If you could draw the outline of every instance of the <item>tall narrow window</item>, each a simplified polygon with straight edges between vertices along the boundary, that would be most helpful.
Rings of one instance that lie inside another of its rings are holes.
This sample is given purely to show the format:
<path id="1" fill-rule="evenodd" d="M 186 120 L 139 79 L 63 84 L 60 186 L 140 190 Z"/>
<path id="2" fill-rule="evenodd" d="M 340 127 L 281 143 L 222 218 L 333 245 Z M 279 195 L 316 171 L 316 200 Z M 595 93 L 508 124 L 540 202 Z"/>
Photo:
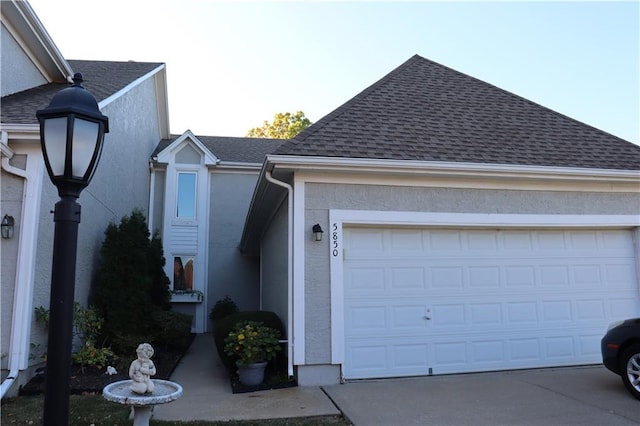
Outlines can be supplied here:
<path id="1" fill-rule="evenodd" d="M 177 208 L 177 217 L 182 218 L 195 218 L 196 200 L 196 173 L 179 172 L 178 175 Z"/>

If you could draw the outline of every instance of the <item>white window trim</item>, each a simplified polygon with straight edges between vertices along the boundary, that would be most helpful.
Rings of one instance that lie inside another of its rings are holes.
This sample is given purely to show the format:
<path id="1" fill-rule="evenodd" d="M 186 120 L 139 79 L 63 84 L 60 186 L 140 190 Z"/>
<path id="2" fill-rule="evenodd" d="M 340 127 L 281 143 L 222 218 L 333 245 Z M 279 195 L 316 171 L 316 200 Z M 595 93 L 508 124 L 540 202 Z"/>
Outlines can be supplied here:
<path id="1" fill-rule="evenodd" d="M 173 201 L 172 221 L 174 225 L 192 225 L 194 226 L 198 224 L 199 210 L 201 201 L 200 199 L 202 195 L 200 189 L 200 174 L 203 167 L 176 167 L 174 171 L 175 175 L 173 178 L 175 187 Z M 194 217 L 178 217 L 179 178 L 180 174 L 191 174 L 195 175 L 195 186 L 194 190 L 195 194 L 194 213 Z"/>

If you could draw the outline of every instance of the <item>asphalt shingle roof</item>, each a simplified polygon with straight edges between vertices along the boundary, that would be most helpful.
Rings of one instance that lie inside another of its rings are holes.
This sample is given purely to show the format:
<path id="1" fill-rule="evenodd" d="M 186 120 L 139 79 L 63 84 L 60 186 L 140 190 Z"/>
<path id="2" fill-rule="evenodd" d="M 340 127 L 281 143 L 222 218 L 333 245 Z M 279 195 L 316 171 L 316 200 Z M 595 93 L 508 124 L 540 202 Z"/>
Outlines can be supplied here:
<path id="1" fill-rule="evenodd" d="M 83 86 L 100 102 L 161 65 L 161 63 L 128 62 L 95 61 L 77 60 L 69 60 L 68 62 L 73 70 L 83 74 Z M 50 83 L 3 97 L 1 101 L 0 122 L 16 124 L 37 124 L 36 111 L 47 107 L 55 94 L 62 89 L 69 86 L 69 83 Z"/>
<path id="2" fill-rule="evenodd" d="M 254 138 L 232 137 L 196 136 L 200 142 L 201 142 L 218 158 L 223 161 L 231 162 L 252 163 L 262 163 L 267 155 L 272 152 L 283 143 L 283 139 Z M 151 156 L 155 156 L 164 149 L 171 143 L 176 140 L 178 136 L 175 136 L 171 139 L 166 139 L 161 141 Z"/>
<path id="3" fill-rule="evenodd" d="M 640 147 L 487 83 L 416 55 L 368 88 L 276 150 L 275 155 L 287 155 L 483 163 L 636 170 L 640 170 Z"/>

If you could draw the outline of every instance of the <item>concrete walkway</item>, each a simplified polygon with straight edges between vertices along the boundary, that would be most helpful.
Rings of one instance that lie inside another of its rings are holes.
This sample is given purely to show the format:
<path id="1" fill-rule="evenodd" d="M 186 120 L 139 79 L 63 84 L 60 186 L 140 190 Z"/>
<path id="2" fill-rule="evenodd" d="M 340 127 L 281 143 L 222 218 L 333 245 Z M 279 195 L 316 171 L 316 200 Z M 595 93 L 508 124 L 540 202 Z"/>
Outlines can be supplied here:
<path id="1" fill-rule="evenodd" d="M 170 379 L 184 386 L 184 395 L 176 401 L 156 407 L 154 418 L 162 420 L 203 421 L 255 420 L 344 414 L 347 419 L 357 426 L 369 426 L 436 425 L 440 426 L 487 425 L 640 425 L 640 402 L 629 395 L 618 377 L 601 366 L 527 370 L 396 379 L 353 381 L 342 385 L 320 387 L 298 387 L 233 395 L 227 374 L 218 357 L 211 334 L 197 335 L 197 337 Z"/>
<path id="2" fill-rule="evenodd" d="M 218 356 L 212 334 L 198 334 L 190 348 L 172 375 L 171 380 L 180 384 L 183 388 L 183 396 L 176 401 L 154 407 L 154 418 L 160 420 L 169 420 L 190 421 L 194 420 L 211 421 L 252 420 L 314 416 L 337 415 L 341 413 L 319 387 L 297 387 L 239 394 L 232 393 L 228 375 Z"/>

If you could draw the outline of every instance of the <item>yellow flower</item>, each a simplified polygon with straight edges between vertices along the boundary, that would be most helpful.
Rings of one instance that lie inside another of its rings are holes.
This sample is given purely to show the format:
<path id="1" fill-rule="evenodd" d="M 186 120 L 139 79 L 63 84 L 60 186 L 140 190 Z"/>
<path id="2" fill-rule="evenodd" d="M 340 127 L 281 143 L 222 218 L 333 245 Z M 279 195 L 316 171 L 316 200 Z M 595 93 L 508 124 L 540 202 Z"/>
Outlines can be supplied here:
<path id="1" fill-rule="evenodd" d="M 237 336 L 239 341 L 244 340 L 245 338 L 244 334 L 240 334 Z"/>

